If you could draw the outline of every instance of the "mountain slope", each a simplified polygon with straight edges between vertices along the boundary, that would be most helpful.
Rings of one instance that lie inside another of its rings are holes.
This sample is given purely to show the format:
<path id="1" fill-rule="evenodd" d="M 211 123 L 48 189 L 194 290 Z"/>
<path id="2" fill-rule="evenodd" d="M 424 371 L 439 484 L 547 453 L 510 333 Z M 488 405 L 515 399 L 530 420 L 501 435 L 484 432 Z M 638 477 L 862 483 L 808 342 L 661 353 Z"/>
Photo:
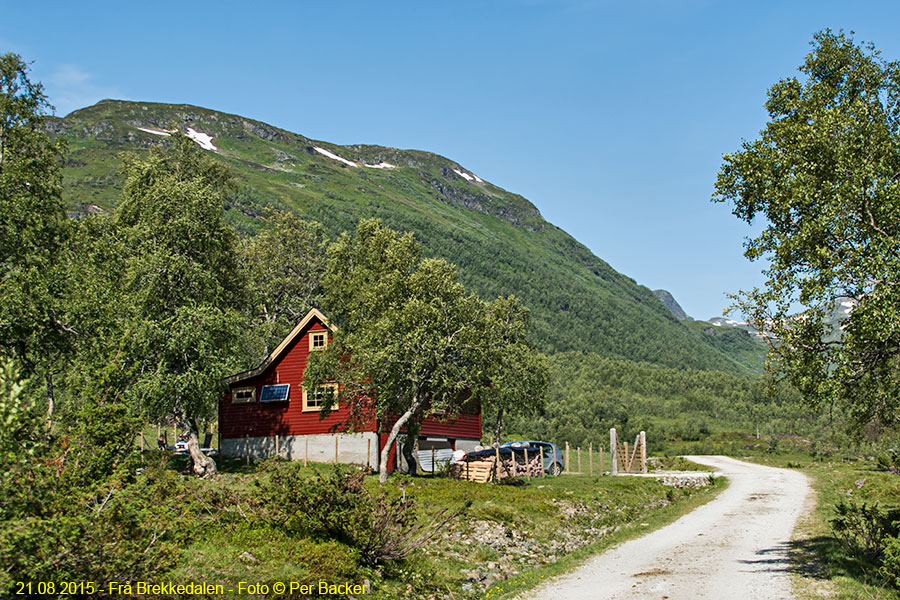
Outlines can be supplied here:
<path id="1" fill-rule="evenodd" d="M 692 320 L 690 316 L 688 316 L 669 291 L 662 289 L 653 290 L 654 295 L 662 302 L 677 319 L 682 320 Z"/>
<path id="2" fill-rule="evenodd" d="M 246 118 L 192 106 L 129 102 L 108 100 L 50 121 L 48 129 L 67 140 L 70 152 L 64 174 L 66 199 L 73 213 L 96 212 L 113 207 L 120 194 L 119 153 L 168 143 L 166 130 L 181 129 L 231 167 L 239 179 L 241 190 L 227 208 L 230 220 L 247 234 L 259 226 L 258 217 L 267 208 L 287 209 L 323 223 L 333 234 L 352 228 L 360 218 L 375 216 L 397 230 L 411 230 L 424 245 L 426 255 L 443 257 L 459 266 L 462 281 L 484 299 L 515 293 L 532 311 L 533 339 L 544 351 L 589 351 L 612 357 L 678 367 L 746 371 L 746 366 L 679 322 L 650 290 L 619 273 L 558 227 L 546 222 L 531 202 L 482 180 L 452 160 L 428 152 L 362 145 L 342 146 L 317 141 Z"/>

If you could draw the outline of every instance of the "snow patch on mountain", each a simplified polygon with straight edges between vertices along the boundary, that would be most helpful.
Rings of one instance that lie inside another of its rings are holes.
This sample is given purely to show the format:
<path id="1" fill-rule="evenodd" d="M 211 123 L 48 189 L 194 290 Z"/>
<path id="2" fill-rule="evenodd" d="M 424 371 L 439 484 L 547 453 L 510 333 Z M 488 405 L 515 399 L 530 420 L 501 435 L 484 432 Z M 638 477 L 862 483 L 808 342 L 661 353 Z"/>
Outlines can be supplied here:
<path id="1" fill-rule="evenodd" d="M 466 173 L 462 171 L 455 169 L 452 170 L 458 175 L 462 177 L 466 180 L 468 181 L 472 181 L 473 177 Z"/>
<path id="2" fill-rule="evenodd" d="M 359 165 L 355 163 L 337 155 L 323 148 L 318 147 L 314 147 L 314 150 L 327 157 L 341 162 L 346 164 L 352 167 L 358 167 Z"/>
<path id="3" fill-rule="evenodd" d="M 141 127 L 137 127 L 137 129 L 151 134 L 169 137 L 172 133 L 161 130 Z"/>
<path id="4" fill-rule="evenodd" d="M 392 169 L 397 168 L 397 166 L 387 162 L 382 162 L 377 164 L 364 164 L 364 166 L 368 168 L 383 169 Z"/>
<path id="5" fill-rule="evenodd" d="M 195 141 L 203 149 L 214 151 L 218 151 L 218 149 L 212 142 L 213 138 L 209 135 L 195 130 L 193 128 L 187 127 L 187 133 L 188 137 Z"/>

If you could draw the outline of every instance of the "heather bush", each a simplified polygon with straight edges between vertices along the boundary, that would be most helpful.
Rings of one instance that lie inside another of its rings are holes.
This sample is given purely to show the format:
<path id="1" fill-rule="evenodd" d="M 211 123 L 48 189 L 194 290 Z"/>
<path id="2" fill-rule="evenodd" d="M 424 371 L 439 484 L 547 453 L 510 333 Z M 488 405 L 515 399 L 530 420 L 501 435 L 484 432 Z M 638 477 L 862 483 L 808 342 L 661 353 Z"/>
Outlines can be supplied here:
<path id="1" fill-rule="evenodd" d="M 272 524 L 296 535 L 311 534 L 338 540 L 356 550 L 360 565 L 373 566 L 402 560 L 436 534 L 441 526 L 458 515 L 460 511 L 450 514 L 444 509 L 429 519 L 420 517 L 415 501 L 409 498 L 392 496 L 384 488 L 373 494 L 366 489 L 364 481 L 365 472 L 336 468 L 326 476 L 320 475 L 307 479 L 297 478 L 295 465 L 272 462 L 268 466 L 269 477 L 267 483 L 260 483 L 267 518 Z"/>
<path id="2" fill-rule="evenodd" d="M 857 503 L 840 500 L 835 506 L 836 515 L 831 521 L 832 528 L 838 538 L 849 548 L 850 552 L 858 558 L 874 563 L 880 561 L 884 553 L 886 544 L 891 536 L 896 536 L 897 530 L 895 520 L 897 516 L 895 511 L 884 509 L 876 502 L 871 504 L 866 502 Z"/>

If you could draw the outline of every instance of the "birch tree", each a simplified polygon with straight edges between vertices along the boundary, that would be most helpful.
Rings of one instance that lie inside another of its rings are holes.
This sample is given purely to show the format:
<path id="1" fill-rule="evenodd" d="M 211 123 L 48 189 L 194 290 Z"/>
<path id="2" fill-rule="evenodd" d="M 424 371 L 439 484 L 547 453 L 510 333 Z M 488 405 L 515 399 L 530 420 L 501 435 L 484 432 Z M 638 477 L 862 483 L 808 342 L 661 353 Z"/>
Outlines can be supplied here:
<path id="1" fill-rule="evenodd" d="M 484 306 L 457 281 L 456 268 L 442 260 L 421 259 L 420 248 L 410 233 L 400 234 L 389 229 L 376 220 L 361 221 L 353 235 L 345 233 L 329 249 L 323 285 L 323 308 L 338 328 L 326 351 L 313 354 L 304 376 L 304 384 L 309 389 L 334 380 L 340 384 L 337 396 L 327 397 L 323 415 L 338 402 L 349 403 L 355 418 L 364 421 L 373 416 L 388 436 L 380 456 L 380 482 L 386 481 L 389 454 L 403 428 L 407 428 L 407 450 L 412 447 L 423 418 L 434 413 L 450 419 L 462 410 L 466 401 L 475 399 L 485 380 L 477 355 L 480 347 L 479 312 Z"/>
<path id="2" fill-rule="evenodd" d="M 801 76 L 785 78 L 769 88 L 766 106 L 770 118 L 758 139 L 744 142 L 737 152 L 726 154 L 716 184 L 715 201 L 732 203 L 735 216 L 749 223 L 762 219 L 764 231 L 746 243 L 747 258 L 770 260 L 765 287 L 739 293 L 736 305 L 759 330 L 769 332 L 772 342 L 768 368 L 777 375 L 788 378 L 812 405 L 836 402 L 849 408 L 859 424 L 889 425 L 900 420 L 900 178 L 900 63 L 885 60 L 872 44 L 857 44 L 847 35 L 826 30 L 814 35 L 811 52 L 800 67 Z M 831 315 L 839 303 L 851 311 L 848 319 L 836 326 Z"/>

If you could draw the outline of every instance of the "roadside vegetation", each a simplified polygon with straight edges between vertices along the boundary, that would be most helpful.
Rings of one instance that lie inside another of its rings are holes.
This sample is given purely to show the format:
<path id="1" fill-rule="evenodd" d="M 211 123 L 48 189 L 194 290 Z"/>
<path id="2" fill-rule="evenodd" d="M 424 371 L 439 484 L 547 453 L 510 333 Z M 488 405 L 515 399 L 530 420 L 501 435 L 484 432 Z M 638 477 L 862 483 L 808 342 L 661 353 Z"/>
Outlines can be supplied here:
<path id="1" fill-rule="evenodd" d="M 669 521 L 712 497 L 722 486 L 722 481 L 701 490 L 664 487 L 652 479 L 566 475 L 517 481 L 512 485 L 479 484 L 442 478 L 397 476 L 380 486 L 373 475 L 360 481 L 358 471 L 341 467 L 265 461 L 248 468 L 240 462 L 234 465 L 243 472 L 229 473 L 226 464 L 222 481 L 188 483 L 205 488 L 209 496 L 229 495 L 230 508 L 198 532 L 176 568 L 167 575 L 172 580 L 200 580 L 235 585 L 250 575 L 258 582 L 293 581 L 316 584 L 319 580 L 367 582 L 373 598 L 471 598 L 507 596 L 569 569 L 597 551 Z M 380 518 L 402 504 L 409 527 L 390 536 L 373 535 L 372 526 L 390 529 L 395 522 Z M 322 494 L 357 486 L 351 494 L 360 500 L 314 506 Z M 392 551 L 409 545 L 412 549 L 402 560 L 379 558 L 371 550 L 374 537 Z M 305 511 L 291 511 L 302 501 Z"/>

